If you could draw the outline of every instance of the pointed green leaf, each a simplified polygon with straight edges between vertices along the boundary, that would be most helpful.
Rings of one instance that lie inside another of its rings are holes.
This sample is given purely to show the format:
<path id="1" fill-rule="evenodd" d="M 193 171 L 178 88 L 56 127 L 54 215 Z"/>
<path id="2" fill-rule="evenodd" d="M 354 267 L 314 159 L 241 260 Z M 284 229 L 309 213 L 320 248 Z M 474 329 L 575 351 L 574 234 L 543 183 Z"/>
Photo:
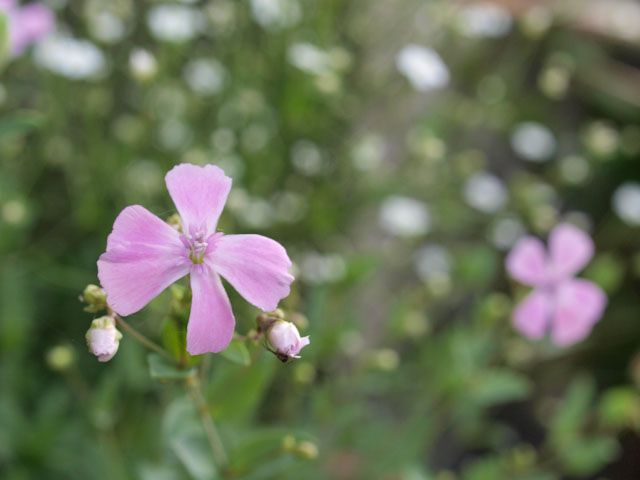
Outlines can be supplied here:
<path id="1" fill-rule="evenodd" d="M 147 356 L 149 367 L 149 371 L 151 378 L 162 380 L 182 380 L 188 377 L 192 376 L 196 373 L 194 368 L 181 369 L 157 353 L 151 353 Z"/>
<path id="2" fill-rule="evenodd" d="M 246 366 L 250 365 L 251 361 L 250 355 L 248 350 L 243 340 L 234 339 L 225 350 L 221 352 L 221 355 L 232 362 L 241 365 Z"/>

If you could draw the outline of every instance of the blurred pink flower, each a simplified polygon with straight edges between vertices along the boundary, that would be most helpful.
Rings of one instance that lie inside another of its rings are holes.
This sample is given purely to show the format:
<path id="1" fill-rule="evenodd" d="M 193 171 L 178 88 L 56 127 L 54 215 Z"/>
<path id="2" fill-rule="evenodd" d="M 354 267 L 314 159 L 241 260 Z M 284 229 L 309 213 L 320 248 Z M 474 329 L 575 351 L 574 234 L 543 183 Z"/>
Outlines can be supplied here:
<path id="1" fill-rule="evenodd" d="M 0 0 L 0 11 L 7 15 L 9 36 L 9 46 L 11 55 L 15 57 L 21 54 L 25 48 L 34 43 L 51 32 L 55 25 L 55 20 L 52 12 L 49 8 L 42 4 L 34 3 L 21 7 L 17 4 L 16 0 Z"/>
<path id="2" fill-rule="evenodd" d="M 181 217 L 184 234 L 179 232 L 141 206 L 137 205 L 126 207 L 115 220 L 112 233 L 108 236 L 106 252 L 98 259 L 98 276 L 106 292 L 108 304 L 120 315 L 129 315 L 138 311 L 171 284 L 189 273 L 192 293 L 192 302 L 187 331 L 187 349 L 192 355 L 208 352 L 219 352 L 227 347 L 233 335 L 235 322 L 230 303 L 219 277 L 224 277 L 246 300 L 264 311 L 275 310 L 279 301 L 289 294 L 293 277 L 289 272 L 291 263 L 284 248 L 275 241 L 260 235 L 226 235 L 216 231 L 216 226 L 230 190 L 232 181 L 220 168 L 210 165 L 202 167 L 189 164 L 180 164 L 168 172 L 165 178 L 167 187 Z"/>
<path id="3" fill-rule="evenodd" d="M 559 346 L 569 346 L 584 339 L 590 332 L 593 326 L 601 317 L 607 302 L 606 296 L 602 289 L 592 282 L 574 277 L 590 260 L 595 252 L 591 238 L 581 230 L 569 224 L 560 224 L 551 231 L 548 243 L 548 253 L 542 241 L 534 237 L 525 237 L 515 245 L 506 260 L 506 267 L 511 277 L 526 285 L 533 286 L 534 290 L 515 308 L 513 315 L 514 327 L 528 338 L 541 339 L 550 328 L 552 341 Z"/>

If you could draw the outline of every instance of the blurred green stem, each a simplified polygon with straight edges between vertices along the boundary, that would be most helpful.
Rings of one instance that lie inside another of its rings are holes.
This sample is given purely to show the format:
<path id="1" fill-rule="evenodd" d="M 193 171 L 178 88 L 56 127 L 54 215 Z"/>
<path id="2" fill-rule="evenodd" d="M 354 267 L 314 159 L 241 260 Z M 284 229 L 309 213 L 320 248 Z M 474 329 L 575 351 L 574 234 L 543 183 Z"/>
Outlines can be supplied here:
<path id="1" fill-rule="evenodd" d="M 195 376 L 191 376 L 186 379 L 185 384 L 188 391 L 194 403 L 196 409 L 201 420 L 216 464 L 221 471 L 221 475 L 224 476 L 224 469 L 228 462 L 228 457 L 224 445 L 216 427 L 201 389 L 200 384 L 200 380 Z"/>
<path id="2" fill-rule="evenodd" d="M 175 360 L 167 351 L 157 344 L 149 339 L 125 321 L 118 315 L 113 312 L 109 312 L 115 319 L 117 324 L 127 333 L 134 337 L 138 341 L 146 347 L 158 353 L 169 360 L 174 364 Z"/>

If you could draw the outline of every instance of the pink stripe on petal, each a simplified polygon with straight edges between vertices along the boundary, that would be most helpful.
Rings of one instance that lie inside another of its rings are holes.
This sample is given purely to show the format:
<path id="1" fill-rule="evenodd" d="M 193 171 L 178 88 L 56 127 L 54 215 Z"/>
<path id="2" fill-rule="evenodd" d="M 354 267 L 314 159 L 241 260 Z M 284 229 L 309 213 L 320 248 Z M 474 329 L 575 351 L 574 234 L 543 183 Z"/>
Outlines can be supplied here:
<path id="1" fill-rule="evenodd" d="M 211 352 L 220 352 L 228 346 L 233 336 L 235 325 L 235 320 L 228 297 L 217 274 L 204 264 L 192 266 L 191 275 L 192 303 L 187 330 L 187 351 L 192 355 L 196 355 Z"/>
<path id="2" fill-rule="evenodd" d="M 534 237 L 525 237 L 518 241 L 507 257 L 506 262 L 506 268 L 511 277 L 526 285 L 535 286 L 543 285 L 547 280 L 547 254 L 543 243 L 538 239 Z"/>
<path id="3" fill-rule="evenodd" d="M 216 226 L 230 190 L 232 181 L 220 168 L 212 165 L 207 165 L 203 167 L 189 164 L 179 164 L 168 172 L 165 178 L 167 187 L 183 222 L 185 233 L 190 234 L 200 233 L 207 235 L 215 232 Z"/>
<path id="4" fill-rule="evenodd" d="M 115 220 L 112 232 L 107 239 L 107 249 L 98 260 L 98 277 L 107 294 L 107 302 L 119 315 L 129 315 L 139 310 L 170 285 L 188 273 L 190 264 L 185 249 L 180 240 L 178 232 L 143 207 L 135 205 L 125 208 Z"/>
<path id="5" fill-rule="evenodd" d="M 588 336 L 594 324 L 601 318 L 607 303 L 607 296 L 600 287 L 589 281 L 580 279 L 566 280 L 558 286 L 556 293 L 556 306 L 554 314 L 552 329 L 552 341 L 559 346 L 568 346 L 580 341 Z"/>
<path id="6" fill-rule="evenodd" d="M 291 262 L 283 246 L 275 241 L 266 237 L 258 235 L 225 235 L 217 240 L 212 252 L 209 256 L 209 261 L 215 270 L 221 275 L 248 301 L 257 307 L 265 311 L 271 311 L 276 309 L 280 300 L 289 295 L 291 282 L 295 279 L 289 272 Z"/>
<path id="7" fill-rule="evenodd" d="M 571 276 L 583 269 L 593 256 L 594 252 L 593 240 L 582 230 L 570 224 L 560 224 L 551 231 L 549 239 L 549 249 L 551 261 L 551 268 L 556 278 Z"/>
<path id="8" fill-rule="evenodd" d="M 544 337 L 551 319 L 552 305 L 552 300 L 549 294 L 540 290 L 534 290 L 518 305 L 514 311 L 513 316 L 514 327 L 525 336 L 532 339 L 539 339 Z"/>

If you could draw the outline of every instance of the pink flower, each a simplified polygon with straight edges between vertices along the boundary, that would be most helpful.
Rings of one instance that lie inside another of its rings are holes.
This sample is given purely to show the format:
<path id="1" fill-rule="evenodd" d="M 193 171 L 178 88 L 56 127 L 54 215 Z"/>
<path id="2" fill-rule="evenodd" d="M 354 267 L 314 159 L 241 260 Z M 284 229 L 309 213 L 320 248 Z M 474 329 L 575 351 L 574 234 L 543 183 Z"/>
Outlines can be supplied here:
<path id="1" fill-rule="evenodd" d="M 301 337 L 297 328 L 292 322 L 281 320 L 277 320 L 269 329 L 268 340 L 275 353 L 282 359 L 287 360 L 291 358 L 300 358 L 299 352 L 310 343 L 309 336 Z"/>
<path id="2" fill-rule="evenodd" d="M 108 304 L 121 316 L 136 313 L 172 283 L 189 274 L 192 293 L 192 302 L 187 331 L 187 349 L 192 355 L 224 350 L 230 342 L 234 331 L 235 321 L 229 300 L 219 277 L 224 277 L 246 300 L 264 311 L 275 310 L 279 301 L 289 294 L 293 276 L 288 272 L 291 263 L 284 248 L 275 241 L 260 235 L 225 235 L 215 229 L 230 190 L 232 181 L 220 168 L 210 165 L 202 167 L 183 163 L 169 171 L 165 177 L 166 185 L 181 217 L 184 234 L 179 232 L 138 204 L 125 208 L 115 220 L 112 233 L 108 236 L 106 252 L 98 259 L 98 277 L 106 292 Z"/>
<path id="3" fill-rule="evenodd" d="M 522 283 L 535 288 L 516 308 L 513 315 L 515 328 L 528 338 L 541 339 L 550 328 L 552 341 L 559 346 L 568 346 L 584 339 L 590 332 L 593 326 L 601 317 L 607 302 L 606 296 L 600 287 L 589 281 L 573 277 L 582 270 L 592 257 L 594 252 L 593 242 L 583 231 L 569 224 L 559 224 L 550 233 L 547 252 L 543 243 L 535 237 L 525 237 L 516 244 L 506 259 L 506 268 L 511 276 Z"/>
<path id="4" fill-rule="evenodd" d="M 53 30 L 55 22 L 52 11 L 44 5 L 37 3 L 32 3 L 21 8 L 17 5 L 16 0 L 0 0 L 0 11 L 6 15 L 8 23 L 10 52 L 13 57 L 20 55 L 28 45 L 29 46 L 48 34 Z"/>
<path id="5" fill-rule="evenodd" d="M 85 336 L 90 352 L 96 356 L 100 362 L 106 362 L 112 359 L 118 351 L 119 343 L 122 338 L 122 334 L 116 329 L 115 320 L 109 316 L 104 316 L 94 320 L 93 321 L 90 328 L 87 332 Z"/>

